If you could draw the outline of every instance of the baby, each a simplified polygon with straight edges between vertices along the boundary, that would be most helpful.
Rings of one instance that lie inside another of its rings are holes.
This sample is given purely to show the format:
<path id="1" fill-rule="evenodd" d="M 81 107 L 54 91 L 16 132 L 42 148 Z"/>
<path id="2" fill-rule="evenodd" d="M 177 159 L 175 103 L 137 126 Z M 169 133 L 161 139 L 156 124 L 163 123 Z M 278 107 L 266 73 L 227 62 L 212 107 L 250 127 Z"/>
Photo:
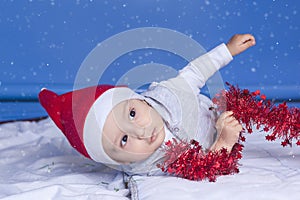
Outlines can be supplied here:
<path id="1" fill-rule="evenodd" d="M 200 90 L 208 79 L 218 70 L 230 62 L 234 56 L 242 52 L 255 44 L 255 38 L 249 34 L 233 35 L 226 45 L 222 44 L 205 54 L 195 59 L 180 71 L 177 77 L 158 83 L 152 83 L 147 91 L 139 94 L 126 87 L 122 87 L 106 85 L 100 85 L 82 89 L 60 95 L 54 93 L 46 89 L 42 90 L 39 95 L 40 102 L 54 122 L 67 138 L 72 146 L 82 154 L 93 160 L 119 169 L 128 173 L 141 174 L 150 174 L 163 155 L 160 150 L 165 141 L 174 138 L 181 140 L 196 139 L 204 149 L 216 151 L 225 148 L 230 151 L 238 139 L 242 127 L 229 110 L 219 116 L 212 108 L 213 104 L 210 99 L 200 94 Z"/>

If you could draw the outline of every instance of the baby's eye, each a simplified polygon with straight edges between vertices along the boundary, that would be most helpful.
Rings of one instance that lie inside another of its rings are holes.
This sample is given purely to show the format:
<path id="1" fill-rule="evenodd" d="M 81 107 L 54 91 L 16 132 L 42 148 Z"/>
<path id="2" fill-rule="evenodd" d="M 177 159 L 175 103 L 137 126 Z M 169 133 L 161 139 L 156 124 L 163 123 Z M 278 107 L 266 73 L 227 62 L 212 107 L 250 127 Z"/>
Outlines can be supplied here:
<path id="1" fill-rule="evenodd" d="M 126 145 L 128 137 L 128 135 L 124 135 L 121 141 L 121 147 L 124 147 Z"/>
<path id="2" fill-rule="evenodd" d="M 131 120 L 133 120 L 136 114 L 135 110 L 133 108 L 131 111 L 130 109 L 129 118 Z"/>

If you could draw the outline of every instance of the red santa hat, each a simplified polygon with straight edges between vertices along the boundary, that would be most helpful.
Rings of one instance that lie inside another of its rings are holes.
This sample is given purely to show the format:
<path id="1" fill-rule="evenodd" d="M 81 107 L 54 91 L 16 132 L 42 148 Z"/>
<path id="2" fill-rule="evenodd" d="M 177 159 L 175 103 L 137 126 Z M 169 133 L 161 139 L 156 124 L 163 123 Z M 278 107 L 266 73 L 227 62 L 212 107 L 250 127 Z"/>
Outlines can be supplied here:
<path id="1" fill-rule="evenodd" d="M 113 165 L 119 165 L 119 163 L 110 158 L 104 151 L 102 143 L 102 132 L 104 124 L 109 113 L 113 107 L 124 100 L 133 99 L 144 99 L 144 97 L 136 93 L 127 87 L 117 87 L 109 85 L 100 85 L 98 86 L 90 87 L 59 95 L 47 89 L 42 89 L 39 95 L 40 102 L 56 125 L 63 133 L 74 148 L 83 155 L 97 162 Z"/>

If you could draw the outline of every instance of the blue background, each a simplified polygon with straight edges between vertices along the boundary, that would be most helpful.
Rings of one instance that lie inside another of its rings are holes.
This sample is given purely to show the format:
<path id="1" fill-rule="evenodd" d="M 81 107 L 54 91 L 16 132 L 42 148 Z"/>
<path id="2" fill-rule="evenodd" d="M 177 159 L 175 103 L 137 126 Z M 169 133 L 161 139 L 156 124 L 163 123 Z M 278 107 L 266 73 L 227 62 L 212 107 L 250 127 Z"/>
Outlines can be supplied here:
<path id="1" fill-rule="evenodd" d="M 299 9 L 300 1 L 288 0 L 266 0 L 262 1 L 230 0 L 196 0 L 192 1 L 176 0 L 130 0 L 98 1 L 94 0 L 38 1 L 34 0 L 22 1 L 5 1 L 0 2 L 0 108 L 0 121 L 37 117 L 46 115 L 37 102 L 37 94 L 43 86 L 59 92 L 71 90 L 77 72 L 82 62 L 92 49 L 99 43 L 110 37 L 123 31 L 141 27 L 161 27 L 175 30 L 185 34 L 197 41 L 208 50 L 223 42 L 227 42 L 234 33 L 251 33 L 256 37 L 257 45 L 244 53 L 235 57 L 234 61 L 221 70 L 223 80 L 244 87 L 262 90 L 269 98 L 273 99 L 289 101 L 291 105 L 299 105 L 300 97 L 300 63 L 299 54 L 300 44 Z M 187 62 L 170 53 L 153 50 L 142 50 L 122 56 L 110 66 L 113 70 L 106 74 L 102 82 L 114 84 L 126 69 L 145 63 L 154 62 L 161 63 L 179 69 L 183 67 Z"/>

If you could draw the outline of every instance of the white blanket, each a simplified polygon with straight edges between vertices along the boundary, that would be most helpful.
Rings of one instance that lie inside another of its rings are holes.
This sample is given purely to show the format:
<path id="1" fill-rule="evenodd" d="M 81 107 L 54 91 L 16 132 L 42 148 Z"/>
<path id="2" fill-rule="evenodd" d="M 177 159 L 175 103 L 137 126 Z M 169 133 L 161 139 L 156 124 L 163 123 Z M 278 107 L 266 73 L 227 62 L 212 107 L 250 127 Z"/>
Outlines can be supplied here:
<path id="1" fill-rule="evenodd" d="M 147 177 L 135 176 L 130 179 L 129 189 L 125 188 L 123 181 L 123 174 L 119 172 L 89 160 L 79 155 L 69 144 L 50 119 L 46 119 L 37 123 L 33 122 L 17 122 L 0 125 L 0 199 L 26 200 L 45 199 L 129 199 L 132 192 L 131 199 L 240 199 L 295 199 L 299 199 L 300 195 L 300 147 L 281 147 L 279 142 L 268 142 L 264 140 L 264 133 L 255 133 L 248 135 L 241 161 L 240 173 L 234 175 L 219 177 L 215 183 L 206 181 L 198 182 L 167 176 Z"/>

